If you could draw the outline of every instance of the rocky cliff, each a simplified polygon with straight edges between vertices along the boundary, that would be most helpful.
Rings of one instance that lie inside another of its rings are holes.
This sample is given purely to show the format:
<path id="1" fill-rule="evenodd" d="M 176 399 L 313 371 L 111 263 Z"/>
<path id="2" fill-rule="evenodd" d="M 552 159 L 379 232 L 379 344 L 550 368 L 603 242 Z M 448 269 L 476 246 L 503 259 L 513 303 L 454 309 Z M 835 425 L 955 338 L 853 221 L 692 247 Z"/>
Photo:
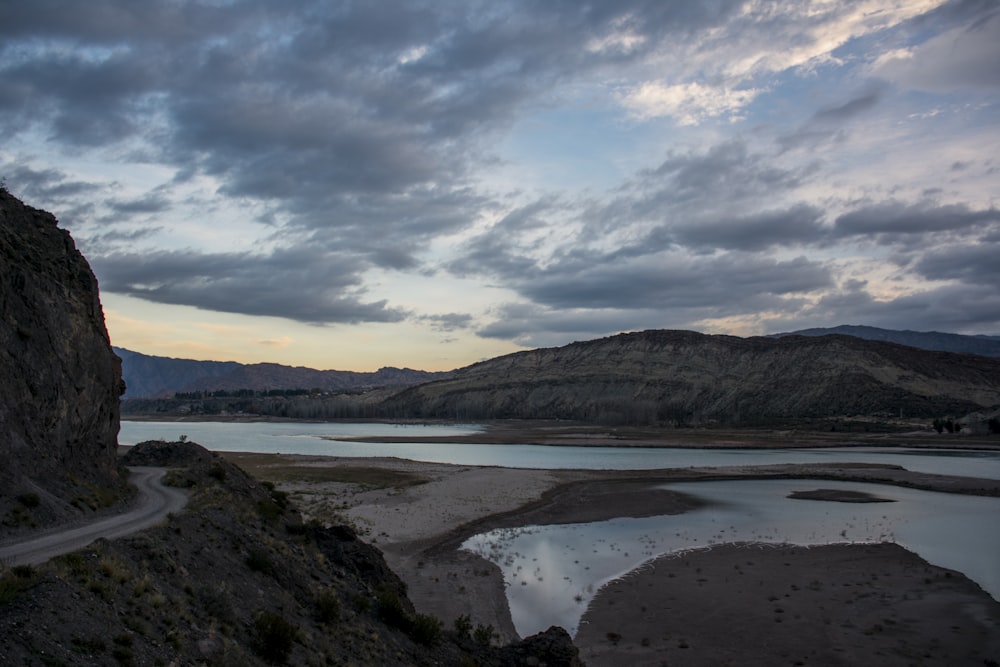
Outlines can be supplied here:
<path id="1" fill-rule="evenodd" d="M 715 423 L 750 425 L 844 416 L 928 418 L 963 414 L 1000 404 L 1000 359 L 917 349 L 895 344 L 836 335 L 818 337 L 744 338 L 679 331 L 647 331 L 504 356 L 454 371 L 451 377 L 395 393 L 385 404 L 386 411 L 397 415 L 470 419 L 497 418 L 558 418 L 615 423 Z"/>
<path id="2" fill-rule="evenodd" d="M 95 508 L 116 498 L 120 489 L 116 450 L 119 421 L 118 397 L 123 391 L 119 361 L 112 351 L 104 322 L 96 278 L 67 231 L 59 228 L 52 214 L 29 207 L 0 187 L 0 421 L 0 531 L 9 531 L 59 518 L 83 509 Z"/>

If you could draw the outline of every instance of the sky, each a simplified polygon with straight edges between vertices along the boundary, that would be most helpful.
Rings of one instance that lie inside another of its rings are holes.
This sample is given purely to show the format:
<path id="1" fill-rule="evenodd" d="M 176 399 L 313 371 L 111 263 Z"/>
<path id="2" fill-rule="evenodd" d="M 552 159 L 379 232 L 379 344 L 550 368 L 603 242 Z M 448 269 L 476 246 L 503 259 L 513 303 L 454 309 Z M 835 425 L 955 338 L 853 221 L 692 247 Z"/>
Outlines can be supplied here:
<path id="1" fill-rule="evenodd" d="M 5 0 L 0 30 L 0 178 L 26 204 L 54 213 L 96 272 L 112 344 L 146 354 L 367 371 L 386 366 L 447 370 L 511 352 L 645 329 L 683 329 L 746 336 L 844 324 L 1000 335 L 1000 3 L 996 0 L 714 0 L 434 1 L 206 0 Z"/>

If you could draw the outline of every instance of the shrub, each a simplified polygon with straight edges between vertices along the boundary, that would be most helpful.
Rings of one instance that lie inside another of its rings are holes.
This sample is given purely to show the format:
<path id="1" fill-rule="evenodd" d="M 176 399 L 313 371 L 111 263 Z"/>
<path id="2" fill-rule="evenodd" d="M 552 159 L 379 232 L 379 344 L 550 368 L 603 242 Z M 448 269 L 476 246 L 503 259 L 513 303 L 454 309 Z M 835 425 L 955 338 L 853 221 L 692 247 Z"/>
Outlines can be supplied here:
<path id="1" fill-rule="evenodd" d="M 377 607 L 376 607 L 378 618 L 388 625 L 404 630 L 408 630 L 411 622 L 397 594 L 390 589 L 383 587 L 378 592 L 376 601 Z"/>
<path id="2" fill-rule="evenodd" d="M 298 628 L 280 615 L 262 610 L 256 617 L 254 626 L 255 632 L 253 647 L 254 652 L 265 660 L 274 664 L 284 664 L 287 660 L 298 634 Z"/>
<path id="3" fill-rule="evenodd" d="M 441 620 L 431 615 L 423 614 L 416 614 L 412 622 L 409 634 L 412 639 L 418 643 L 428 646 L 432 646 L 440 640 L 443 629 L 443 624 Z"/>
<path id="4" fill-rule="evenodd" d="M 320 623 L 327 624 L 331 624 L 335 622 L 339 619 L 340 611 L 340 602 L 335 592 L 329 589 L 321 591 L 316 597 L 315 602 L 315 614 L 316 618 Z"/>
<path id="5" fill-rule="evenodd" d="M 17 496 L 16 500 L 21 503 L 25 507 L 31 509 L 38 507 L 40 503 L 40 497 L 34 493 L 26 493 Z"/>
<path id="6" fill-rule="evenodd" d="M 269 575 L 273 574 L 273 565 L 268 555 L 264 550 L 257 548 L 253 548 L 249 552 L 245 560 L 246 565 L 253 571 Z"/>
<path id="7" fill-rule="evenodd" d="M 483 646 L 487 646 L 491 645 L 495 636 L 495 632 L 492 625 L 485 625 L 479 624 L 474 630 L 473 637 L 477 643 Z"/>
<path id="8" fill-rule="evenodd" d="M 471 637 L 472 629 L 472 623 L 469 615 L 462 615 L 454 619 L 453 624 L 453 630 L 459 637 L 467 639 Z"/>

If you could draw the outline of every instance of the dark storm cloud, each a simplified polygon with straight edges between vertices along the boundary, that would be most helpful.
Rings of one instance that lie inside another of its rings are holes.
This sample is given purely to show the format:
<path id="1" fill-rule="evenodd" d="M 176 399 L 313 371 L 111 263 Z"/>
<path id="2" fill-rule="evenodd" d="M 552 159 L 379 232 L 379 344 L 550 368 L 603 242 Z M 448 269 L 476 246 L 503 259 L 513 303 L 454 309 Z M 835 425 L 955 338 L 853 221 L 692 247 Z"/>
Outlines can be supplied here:
<path id="1" fill-rule="evenodd" d="M 965 204 L 939 205 L 934 203 L 920 202 L 911 204 L 895 201 L 888 201 L 854 210 L 838 217 L 834 224 L 834 234 L 841 237 L 855 237 L 859 236 L 876 239 L 885 244 L 903 241 L 907 236 L 933 234 L 945 235 L 962 234 L 982 228 L 986 225 L 1000 223 L 1000 211 L 995 209 L 973 210 Z"/>
<path id="2" fill-rule="evenodd" d="M 358 261 L 349 256 L 303 248 L 292 248 L 261 256 L 248 253 L 204 254 L 175 251 L 131 255 L 119 254 L 94 257 L 91 262 L 100 277 L 102 289 L 163 303 L 187 305 L 214 311 L 281 317 L 309 323 L 377 321 L 382 322 L 400 321 L 407 313 L 388 306 L 385 300 L 370 302 L 364 301 L 364 289 L 357 283 Z"/>
<path id="3" fill-rule="evenodd" d="M 626 264 L 610 263 L 579 267 L 575 272 L 556 267 L 527 276 L 518 285 L 518 291 L 536 303 L 563 308 L 654 308 L 693 307 L 707 302 L 739 311 L 772 303 L 772 297 L 811 291 L 832 284 L 829 269 L 801 257 L 785 261 L 747 255 L 723 254 L 715 257 L 651 256 Z"/>
<path id="4" fill-rule="evenodd" d="M 919 274 L 931 280 L 955 280 L 967 285 L 991 286 L 995 288 L 1000 286 L 1000 258 L 998 254 L 1000 243 L 995 237 L 991 242 L 935 247 L 921 257 L 913 267 Z"/>
<path id="5" fill-rule="evenodd" d="M 812 205 L 798 204 L 786 210 L 768 211 L 742 217 L 736 216 L 717 221 L 691 225 L 679 225 L 674 228 L 673 235 L 677 242 L 685 246 L 708 248 L 719 248 L 748 251 L 763 250 L 777 246 L 786 247 L 802 244 L 812 244 L 824 237 L 825 233 L 822 223 L 824 211 Z"/>

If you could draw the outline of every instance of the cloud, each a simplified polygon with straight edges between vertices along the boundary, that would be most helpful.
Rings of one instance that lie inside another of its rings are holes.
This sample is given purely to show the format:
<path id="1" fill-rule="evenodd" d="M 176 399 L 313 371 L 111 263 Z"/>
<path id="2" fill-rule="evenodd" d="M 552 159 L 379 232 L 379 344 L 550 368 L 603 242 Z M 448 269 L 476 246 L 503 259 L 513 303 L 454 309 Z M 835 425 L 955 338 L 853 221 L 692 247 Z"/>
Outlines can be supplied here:
<path id="1" fill-rule="evenodd" d="M 706 119 L 724 115 L 735 116 L 762 91 L 754 89 L 733 90 L 726 87 L 711 86 L 693 82 L 681 84 L 667 85 L 657 82 L 646 82 L 626 93 L 622 98 L 622 103 L 634 117 L 644 120 L 659 117 L 672 117 L 681 126 L 697 125 Z"/>
<path id="2" fill-rule="evenodd" d="M 1000 59 L 1000 13 L 995 2 L 954 3 L 964 9 L 955 17 L 961 19 L 961 25 L 931 37 L 919 44 L 893 50 L 881 55 L 871 68 L 873 74 L 910 89 L 940 93 L 966 91 L 979 93 L 994 92 L 1000 89 L 1000 68 L 996 67 Z"/>
<path id="3" fill-rule="evenodd" d="M 1000 222 L 990 205 L 998 29 L 995 2 L 836 0 L 820 3 L 754 2 L 669 3 L 653 1 L 363 3 L 167 2 L 8 0 L 0 27 L 0 130 L 7 140 L 0 161 L 11 190 L 60 214 L 92 261 L 103 289 L 152 301 L 316 324 L 409 321 L 443 331 L 537 343 L 654 326 L 686 327 L 733 318 L 866 316 L 886 321 L 924 315 L 963 321 L 943 300 L 949 296 L 971 308 L 963 326 L 989 323 L 989 309 L 962 297 L 997 279 L 988 257 Z M 545 169 L 510 149 L 525 125 L 543 113 L 566 119 L 564 159 L 604 175 L 588 191 L 552 188 Z M 434 313 L 388 287 L 409 275 L 483 285 L 477 310 L 458 304 Z M 890 297 L 842 268 L 856 253 L 914 282 Z M 938 111 L 965 108 L 961 119 Z"/>
<path id="4" fill-rule="evenodd" d="M 834 224 L 834 233 L 841 237 L 865 236 L 884 244 L 900 242 L 911 236 L 934 234 L 947 236 L 967 233 L 986 226 L 1000 224 L 1000 211 L 993 209 L 973 210 L 966 204 L 937 205 L 931 202 L 906 203 L 898 201 L 889 201 L 857 208 L 838 217 Z"/>
<path id="5" fill-rule="evenodd" d="M 452 332 L 469 328 L 473 322 L 473 318 L 471 314 L 465 313 L 447 313 L 445 314 L 424 315 L 417 318 L 418 320 L 428 322 L 435 330 L 443 332 Z"/>
<path id="6" fill-rule="evenodd" d="M 358 284 L 356 259 L 318 249 L 294 248 L 257 256 L 246 253 L 220 253 L 211 255 L 176 251 L 162 251 L 139 255 L 120 254 L 92 257 L 91 262 L 101 277 L 102 288 L 155 302 L 188 305 L 208 310 L 285 318 L 311 324 L 335 322 L 395 322 L 404 319 L 406 313 L 401 309 L 388 306 L 386 300 L 364 301 L 365 288 Z"/>
<path id="7" fill-rule="evenodd" d="M 283 348 L 287 347 L 295 342 L 295 339 L 289 336 L 282 336 L 282 337 L 271 339 L 260 339 L 255 342 L 260 345 L 267 347 Z"/>

